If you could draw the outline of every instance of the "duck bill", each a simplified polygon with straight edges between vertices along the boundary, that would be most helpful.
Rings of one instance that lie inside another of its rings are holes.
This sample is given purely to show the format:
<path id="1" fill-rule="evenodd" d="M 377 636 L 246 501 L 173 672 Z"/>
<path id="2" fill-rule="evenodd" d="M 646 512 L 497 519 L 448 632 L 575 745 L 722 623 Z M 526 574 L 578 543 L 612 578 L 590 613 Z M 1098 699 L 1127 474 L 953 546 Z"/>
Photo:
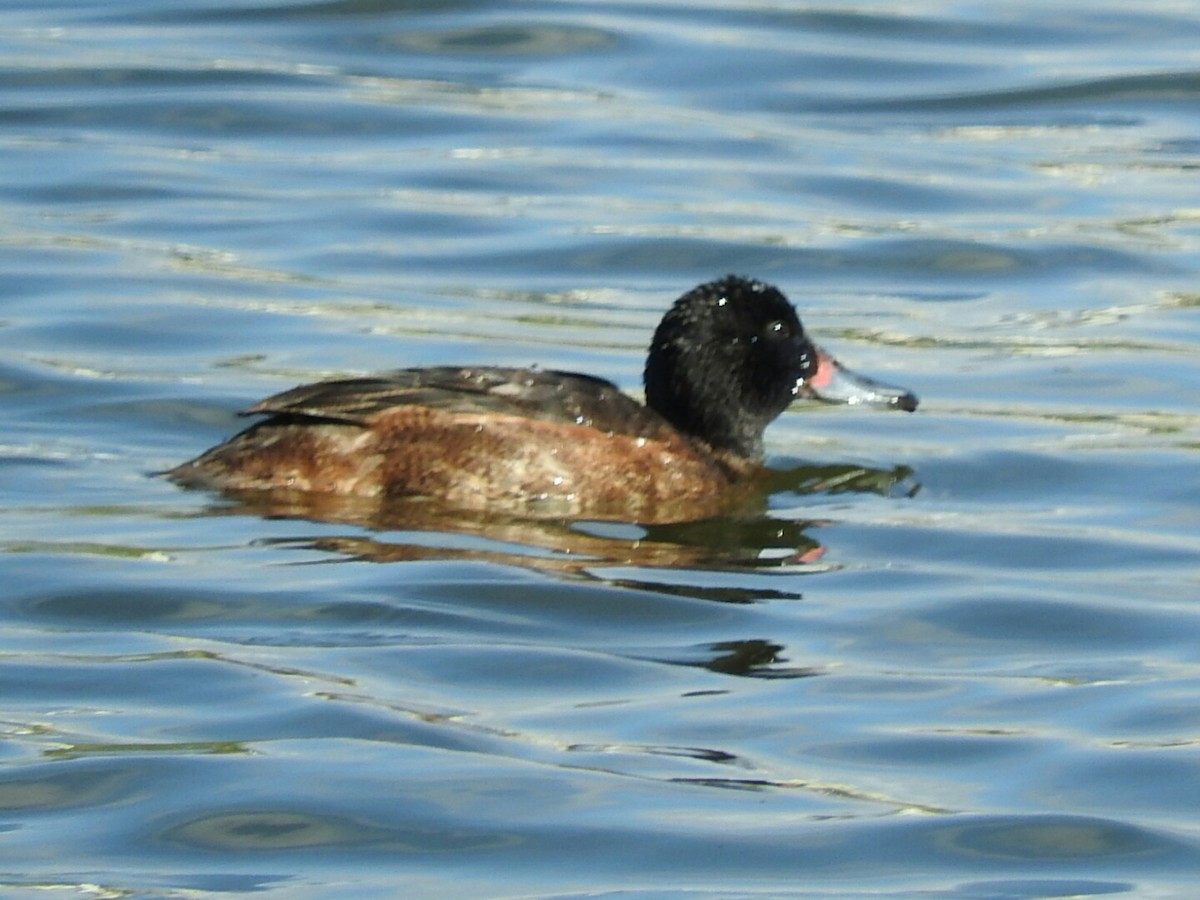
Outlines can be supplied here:
<path id="1" fill-rule="evenodd" d="M 918 398 L 905 389 L 885 384 L 855 373 L 843 366 L 823 350 L 816 348 L 818 361 L 817 370 L 812 376 L 798 385 L 797 396 L 814 398 L 826 402 L 896 409 L 911 412 L 918 407 Z"/>

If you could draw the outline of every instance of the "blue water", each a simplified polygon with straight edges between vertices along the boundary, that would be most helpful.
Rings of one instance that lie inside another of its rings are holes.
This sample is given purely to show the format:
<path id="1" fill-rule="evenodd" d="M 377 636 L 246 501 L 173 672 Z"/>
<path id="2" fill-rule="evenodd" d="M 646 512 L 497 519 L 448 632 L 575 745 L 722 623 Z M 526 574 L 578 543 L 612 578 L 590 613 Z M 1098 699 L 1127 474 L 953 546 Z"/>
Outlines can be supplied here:
<path id="1" fill-rule="evenodd" d="M 0 670 L 0 891 L 5 897 L 86 896 L 471 897 L 1191 897 L 1200 878 L 1200 414 L 1200 55 L 1200 10 L 1165 0 L 994 4 L 501 2 L 63 2 L 0 9 Z M 662 311 L 684 289 L 732 270 L 779 284 L 821 342 L 854 368 L 916 391 L 924 403 L 914 416 L 825 407 L 790 410 L 767 433 L 774 485 L 762 514 L 670 526 L 417 517 L 399 522 L 314 521 L 236 505 L 153 477 L 240 428 L 234 413 L 266 395 L 319 377 L 433 363 L 532 364 L 593 372 L 636 392 L 646 343 Z"/>

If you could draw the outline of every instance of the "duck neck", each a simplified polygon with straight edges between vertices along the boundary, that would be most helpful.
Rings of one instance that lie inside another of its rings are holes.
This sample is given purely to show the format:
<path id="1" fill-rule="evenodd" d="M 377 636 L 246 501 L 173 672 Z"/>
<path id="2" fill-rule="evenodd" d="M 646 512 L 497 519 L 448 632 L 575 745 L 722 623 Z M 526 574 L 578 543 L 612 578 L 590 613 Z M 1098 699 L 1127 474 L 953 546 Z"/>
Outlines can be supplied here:
<path id="1" fill-rule="evenodd" d="M 764 452 L 763 435 L 765 424 L 753 421 L 745 415 L 732 414 L 720 403 L 705 403 L 687 402 L 694 399 L 686 395 L 676 395 L 667 403 L 647 386 L 647 405 L 679 431 L 721 453 L 756 461 L 761 460 Z"/>

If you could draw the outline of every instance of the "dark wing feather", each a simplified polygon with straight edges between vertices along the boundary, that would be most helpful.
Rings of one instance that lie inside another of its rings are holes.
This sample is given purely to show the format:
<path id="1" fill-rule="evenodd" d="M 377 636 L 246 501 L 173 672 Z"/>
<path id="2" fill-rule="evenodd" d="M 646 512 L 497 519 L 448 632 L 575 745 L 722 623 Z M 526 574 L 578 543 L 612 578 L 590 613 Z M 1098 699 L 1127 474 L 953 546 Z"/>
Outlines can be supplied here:
<path id="1" fill-rule="evenodd" d="M 662 418 L 627 396 L 609 381 L 577 373 L 508 368 L 435 367 L 397 370 L 377 376 L 329 381 L 304 385 L 262 400 L 242 413 L 339 421 L 366 426 L 376 414 L 398 407 L 419 406 L 453 413 L 514 415 L 553 422 L 586 425 L 602 431 L 654 438 L 666 425 Z"/>

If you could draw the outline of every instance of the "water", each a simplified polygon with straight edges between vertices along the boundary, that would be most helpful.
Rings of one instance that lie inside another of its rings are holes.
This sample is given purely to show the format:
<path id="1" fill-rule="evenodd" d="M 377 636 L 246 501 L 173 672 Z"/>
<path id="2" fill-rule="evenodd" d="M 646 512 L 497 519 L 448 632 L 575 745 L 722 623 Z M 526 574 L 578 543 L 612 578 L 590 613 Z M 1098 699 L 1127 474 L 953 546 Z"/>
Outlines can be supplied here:
<path id="1" fill-rule="evenodd" d="M 0 879 L 5 897 L 42 897 L 47 887 L 103 896 L 954 896 L 1191 896 L 1200 873 L 1200 645 L 1197 457 L 1200 13 L 1181 3 L 893 4 L 534 2 L 76 2 L 7 5 L 0 15 L 0 381 L 3 598 L 0 602 Z M 730 270 L 779 283 L 823 342 L 855 368 L 917 391 L 924 404 L 912 417 L 822 407 L 790 411 L 767 434 L 776 487 L 761 515 L 671 526 L 464 520 L 446 516 L 367 524 L 268 517 L 151 477 L 232 433 L 237 410 L 274 391 L 327 375 L 461 361 L 583 369 L 636 391 L 646 342 L 664 307 L 686 288 Z"/>

